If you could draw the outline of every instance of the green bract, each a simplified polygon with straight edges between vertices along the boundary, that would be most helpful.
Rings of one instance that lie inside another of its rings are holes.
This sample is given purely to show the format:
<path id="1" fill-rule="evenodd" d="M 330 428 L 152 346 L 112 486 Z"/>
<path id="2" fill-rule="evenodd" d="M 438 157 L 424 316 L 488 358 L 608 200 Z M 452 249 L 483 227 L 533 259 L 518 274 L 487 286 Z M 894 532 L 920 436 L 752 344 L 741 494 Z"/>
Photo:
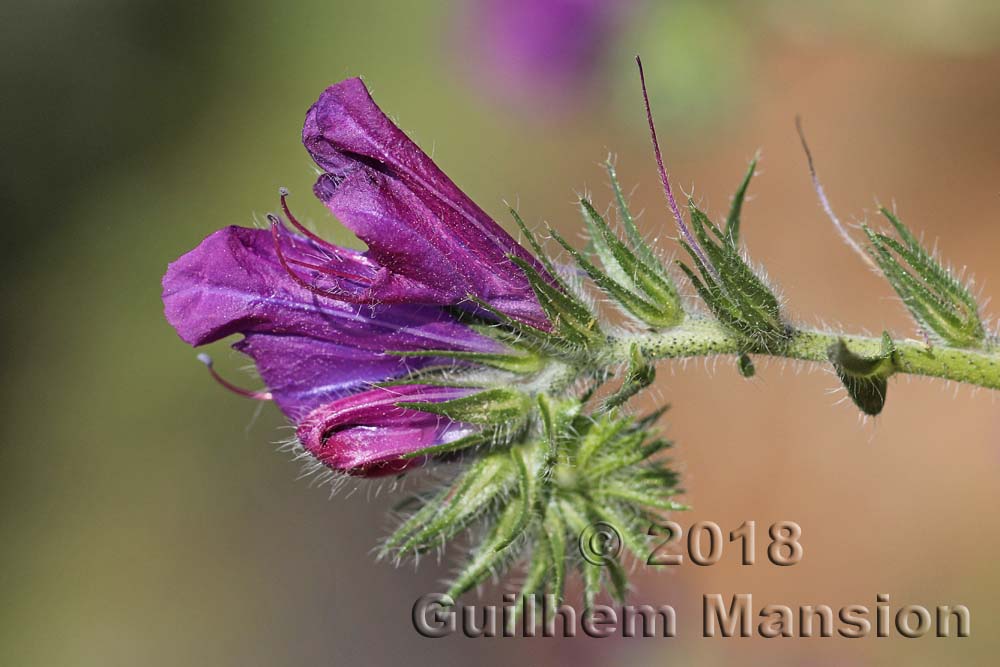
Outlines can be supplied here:
<path id="1" fill-rule="evenodd" d="M 889 211 L 883 208 L 881 212 L 889 221 L 899 236 L 899 240 L 873 230 L 867 225 L 862 226 L 871 243 L 870 252 L 886 277 L 911 313 L 926 333 L 941 343 L 957 347 L 982 349 L 988 345 L 986 330 L 979 313 L 979 306 L 967 287 L 948 269 L 923 247 L 910 231 Z"/>
<path id="2" fill-rule="evenodd" d="M 605 521 L 619 533 L 624 545 L 636 558 L 647 559 L 647 530 L 659 512 L 685 508 L 671 499 L 678 492 L 676 475 L 657 454 L 671 445 L 652 434 L 649 428 L 653 419 L 639 420 L 615 414 L 587 415 L 576 401 L 555 402 L 545 396 L 532 435 L 507 447 L 487 446 L 471 454 L 475 459 L 448 487 L 429 495 L 416 495 L 406 503 L 414 508 L 381 549 L 380 555 L 397 559 L 438 547 L 465 527 L 481 525 L 481 540 L 453 580 L 448 594 L 454 598 L 520 560 L 526 561 L 528 574 L 522 593 L 552 593 L 562 600 L 568 566 L 582 573 L 588 607 L 606 584 L 619 600 L 626 594 L 623 564 L 616 559 L 594 564 L 580 550 L 580 534 L 593 524 Z"/>

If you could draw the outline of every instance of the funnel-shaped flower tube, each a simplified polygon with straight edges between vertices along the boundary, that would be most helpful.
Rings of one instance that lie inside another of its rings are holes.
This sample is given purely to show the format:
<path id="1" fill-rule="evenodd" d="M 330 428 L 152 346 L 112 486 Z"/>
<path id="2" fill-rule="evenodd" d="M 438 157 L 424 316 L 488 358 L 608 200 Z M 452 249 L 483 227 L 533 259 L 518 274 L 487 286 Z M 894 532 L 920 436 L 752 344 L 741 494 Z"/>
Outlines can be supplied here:
<path id="1" fill-rule="evenodd" d="M 423 458 L 403 458 L 420 450 L 452 442 L 479 432 L 481 427 L 451 420 L 435 414 L 402 407 L 402 403 L 410 402 L 433 403 L 462 398 L 477 390 L 466 388 L 454 388 L 420 385 L 406 385 L 374 389 L 343 398 L 317 408 L 299 423 L 297 433 L 300 442 L 316 459 L 328 467 L 354 475 L 371 477 L 395 474 L 422 462 Z"/>

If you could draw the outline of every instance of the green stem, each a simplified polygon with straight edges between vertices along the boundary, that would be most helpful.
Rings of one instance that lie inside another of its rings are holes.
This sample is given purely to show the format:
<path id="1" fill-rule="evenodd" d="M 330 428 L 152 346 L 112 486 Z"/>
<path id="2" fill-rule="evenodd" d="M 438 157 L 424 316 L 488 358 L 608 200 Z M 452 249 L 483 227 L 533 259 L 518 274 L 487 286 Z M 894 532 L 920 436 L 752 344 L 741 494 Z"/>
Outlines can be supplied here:
<path id="1" fill-rule="evenodd" d="M 601 361 L 605 363 L 627 363 L 632 343 L 637 343 L 643 356 L 649 359 L 687 358 L 747 352 L 756 355 L 829 363 L 827 348 L 842 339 L 851 351 L 864 356 L 877 356 L 882 348 L 882 338 L 843 334 L 807 329 L 792 329 L 788 341 L 778 349 L 747 349 L 746 341 L 732 334 L 716 321 L 690 316 L 683 324 L 669 330 L 622 335 L 612 339 Z M 898 373 L 941 378 L 1000 390 L 1000 354 L 995 348 L 988 351 L 935 346 L 913 340 L 896 341 L 895 368 Z"/>

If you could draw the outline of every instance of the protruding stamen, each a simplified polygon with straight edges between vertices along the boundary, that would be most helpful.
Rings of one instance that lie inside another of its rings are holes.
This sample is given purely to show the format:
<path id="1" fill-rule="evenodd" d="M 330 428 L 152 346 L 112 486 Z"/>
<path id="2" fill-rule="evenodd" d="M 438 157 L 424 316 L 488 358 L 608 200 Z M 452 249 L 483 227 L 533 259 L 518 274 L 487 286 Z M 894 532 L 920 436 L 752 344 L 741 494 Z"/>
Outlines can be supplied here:
<path id="1" fill-rule="evenodd" d="M 213 359 L 207 354 L 201 353 L 197 355 L 198 360 L 205 365 L 216 382 L 232 392 L 244 397 L 256 400 L 265 401 L 273 400 L 273 395 L 270 391 L 257 392 L 241 388 L 231 383 L 222 377 L 213 367 Z"/>
<path id="2" fill-rule="evenodd" d="M 674 197 L 664 164 L 651 111 L 641 58 L 636 55 L 636 62 L 638 67 L 647 120 L 650 132 L 659 174 L 669 207 L 677 223 L 679 229 L 684 239 L 697 255 L 701 261 L 717 280 L 718 278 L 715 268 L 708 260 L 699 244 L 684 221 Z"/>
<path id="3" fill-rule="evenodd" d="M 349 294 L 342 292 L 336 292 L 324 289 L 311 284 L 300 276 L 291 268 L 289 260 L 285 256 L 282 250 L 279 232 L 281 221 L 274 215 L 269 213 L 266 217 L 270 223 L 272 237 L 276 254 L 280 263 L 288 275 L 299 285 L 305 289 L 318 295 L 337 300 L 352 302 L 357 302 L 357 299 L 353 298 Z"/>
<path id="4" fill-rule="evenodd" d="M 372 281 L 365 277 L 351 272 L 338 270 L 331 263 L 325 266 L 293 259 L 286 260 L 291 264 L 318 271 L 329 275 L 348 279 L 361 284 L 371 285 Z"/>
<path id="5" fill-rule="evenodd" d="M 807 143 L 802 125 L 800 116 L 796 116 L 795 121 L 796 129 L 806 156 L 812 183 L 822 208 L 833 225 L 846 244 L 859 255 L 872 270 L 879 271 L 872 259 L 850 235 L 845 227 L 834 212 L 816 172 L 811 151 Z"/>
<path id="6" fill-rule="evenodd" d="M 279 187 L 279 193 L 281 206 L 284 214 L 295 228 L 308 238 L 325 247 L 331 247 L 331 244 L 323 239 L 300 223 L 295 216 L 291 213 L 287 203 L 287 198 L 289 194 L 289 190 L 284 187 Z"/>
<path id="7" fill-rule="evenodd" d="M 284 187 L 279 187 L 279 193 L 282 210 L 292 225 L 305 236 L 336 256 L 340 258 L 342 249 L 326 241 L 300 223 L 290 210 L 287 201 L 289 190 Z M 331 266 L 325 267 L 290 259 L 289 262 L 306 268 L 310 268 L 327 274 L 345 278 L 364 284 L 371 284 L 370 280 L 362 276 L 350 272 L 337 270 Z"/>

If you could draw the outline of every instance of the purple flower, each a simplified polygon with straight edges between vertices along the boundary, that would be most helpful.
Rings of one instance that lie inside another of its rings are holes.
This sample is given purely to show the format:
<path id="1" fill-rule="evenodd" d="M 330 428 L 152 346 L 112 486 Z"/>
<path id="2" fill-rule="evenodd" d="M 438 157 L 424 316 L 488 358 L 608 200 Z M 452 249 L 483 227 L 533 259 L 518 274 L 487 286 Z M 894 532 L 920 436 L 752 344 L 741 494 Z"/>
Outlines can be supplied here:
<path id="1" fill-rule="evenodd" d="M 479 432 L 480 427 L 450 420 L 442 416 L 401 407 L 400 402 L 440 402 L 464 397 L 476 391 L 468 388 L 453 388 L 419 385 L 408 385 L 375 389 L 347 397 L 317 408 L 299 423 L 297 433 L 300 442 L 316 459 L 329 467 L 356 475 L 370 477 L 395 474 L 422 462 L 421 458 L 401 458 L 418 450 L 455 441 Z"/>
<path id="2" fill-rule="evenodd" d="M 428 403 L 467 396 L 474 389 L 418 386 L 372 389 L 372 385 L 399 378 L 431 364 L 450 363 L 439 357 L 402 357 L 392 352 L 439 350 L 488 353 L 504 352 L 506 347 L 462 324 L 447 307 L 479 308 L 467 298 L 472 294 L 510 316 L 548 331 L 551 327 L 525 275 L 508 257 L 513 254 L 538 267 L 538 261 L 474 204 L 374 104 L 360 80 L 350 79 L 327 89 L 306 116 L 303 142 L 324 171 L 315 186 L 317 196 L 370 247 L 364 253 L 331 245 L 303 227 L 289 211 L 284 190 L 281 195 L 282 212 L 297 232 L 290 231 L 277 216 L 269 216 L 271 230 L 230 227 L 212 233 L 197 247 L 169 265 L 162 282 L 165 316 L 184 341 L 197 347 L 238 333 L 244 336 L 233 346 L 253 359 L 269 391 L 251 395 L 272 400 L 297 424 L 299 437 L 310 452 L 329 467 L 367 476 L 398 471 L 415 464 L 401 456 L 472 432 L 470 425 L 395 405 L 402 396 Z"/>
<path id="3" fill-rule="evenodd" d="M 544 272 L 533 257 L 458 188 L 375 104 L 361 80 L 355 77 L 327 88 L 307 114 L 302 136 L 305 147 L 324 172 L 315 183 L 314 192 L 338 218 L 364 241 L 370 250 L 363 256 L 376 268 L 351 296 L 361 302 L 461 304 L 471 293 L 509 315 L 540 328 L 548 328 L 548 322 L 523 272 L 507 257 L 514 254 Z"/>
<path id="4" fill-rule="evenodd" d="M 318 295 L 291 278 L 281 262 L 297 262 L 304 275 L 319 281 L 328 277 L 318 269 L 302 269 L 301 264 L 336 267 L 340 273 L 362 272 L 367 266 L 361 255 L 339 248 L 340 255 L 314 241 L 276 228 L 278 243 L 273 232 L 232 226 L 210 234 L 199 246 L 170 265 L 163 279 L 165 315 L 184 341 L 197 347 L 239 333 L 245 336 L 233 346 L 252 357 L 276 402 L 289 417 L 296 420 L 325 402 L 422 367 L 435 359 L 404 359 L 385 352 L 437 349 L 495 352 L 501 349 L 498 344 L 457 322 L 438 307 L 422 305 L 359 305 Z"/>

